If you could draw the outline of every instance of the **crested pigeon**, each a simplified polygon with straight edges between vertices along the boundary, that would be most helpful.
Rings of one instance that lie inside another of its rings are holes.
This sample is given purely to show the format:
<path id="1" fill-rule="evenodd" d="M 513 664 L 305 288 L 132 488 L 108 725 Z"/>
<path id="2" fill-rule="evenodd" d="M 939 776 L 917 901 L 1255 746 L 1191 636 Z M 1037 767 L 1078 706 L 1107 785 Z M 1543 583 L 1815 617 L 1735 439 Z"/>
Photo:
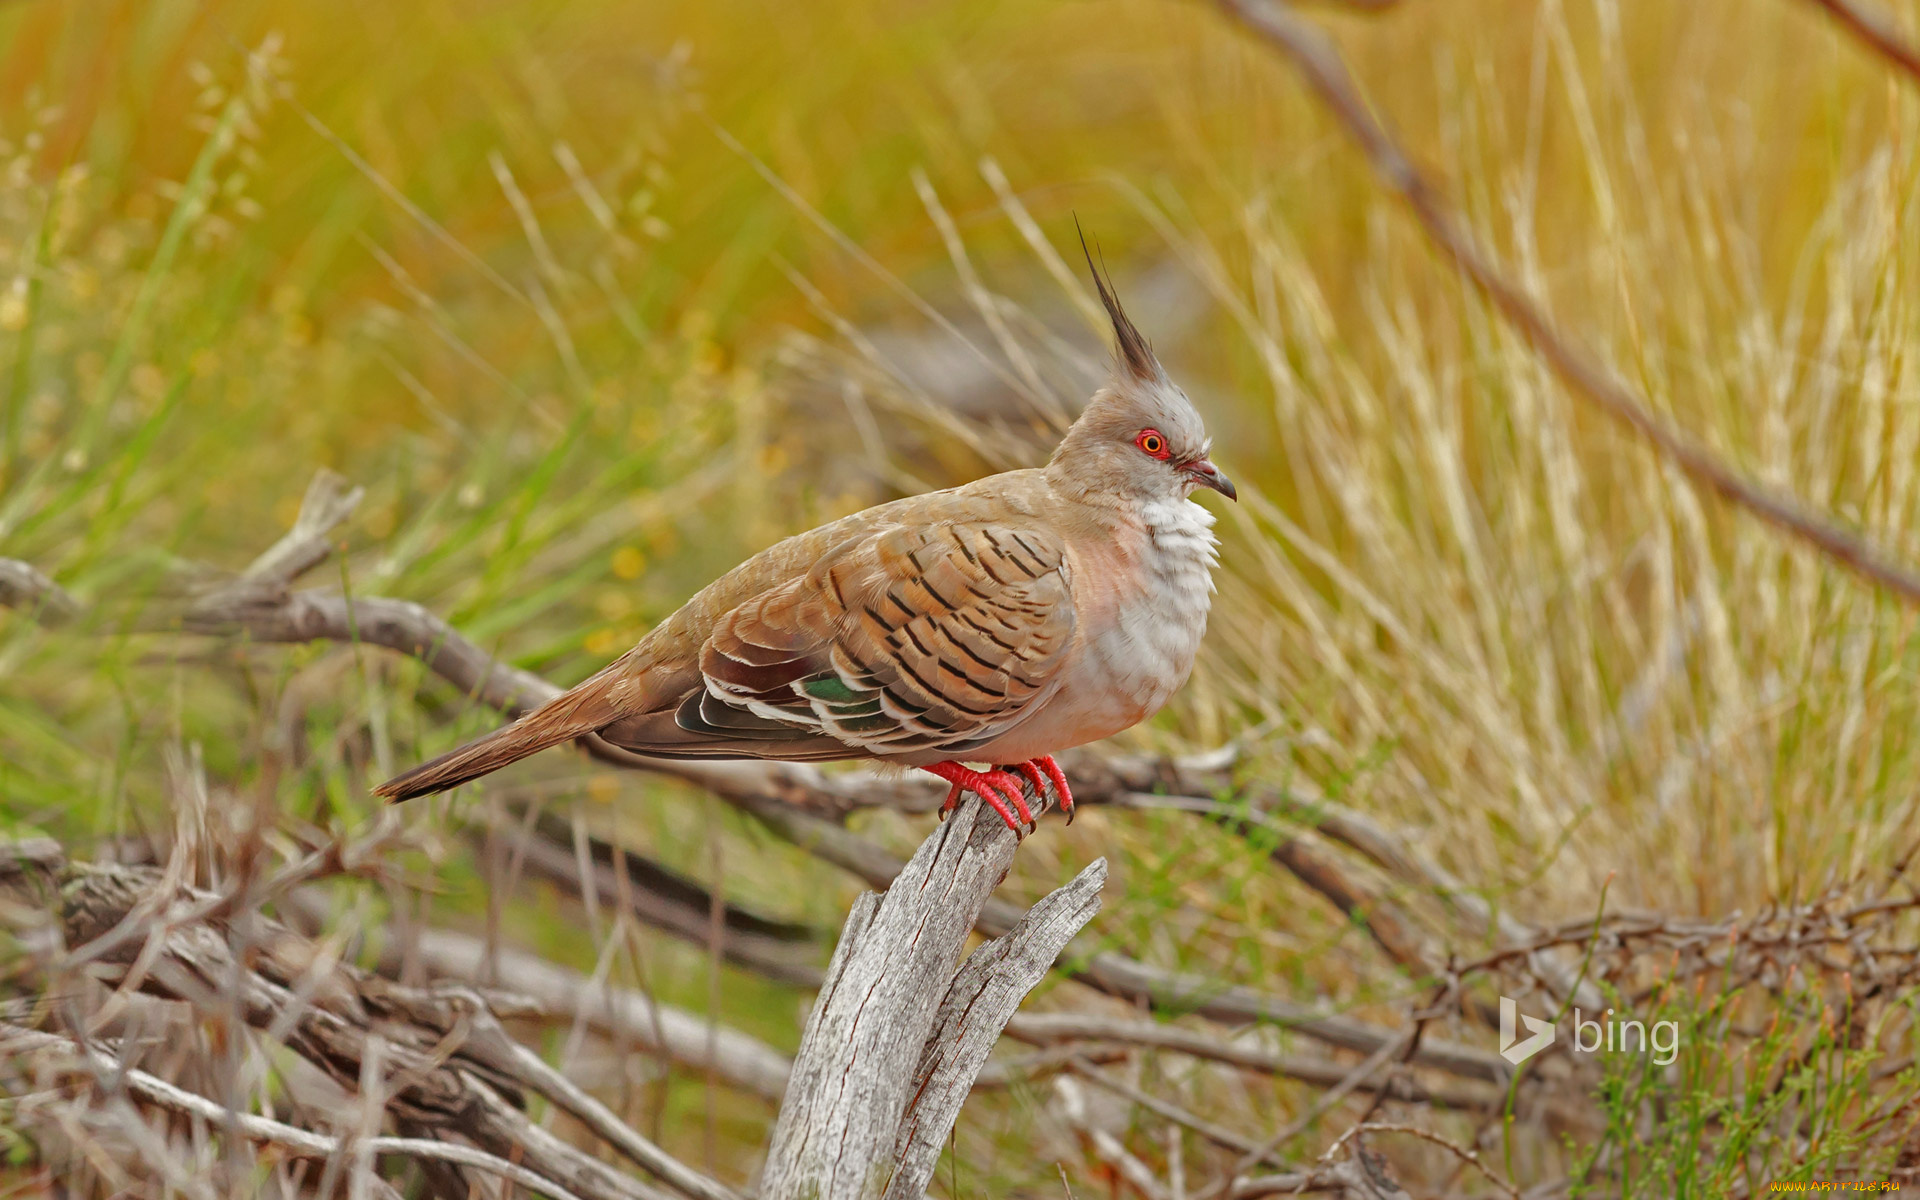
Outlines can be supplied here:
<path id="1" fill-rule="evenodd" d="M 1211 463 L 1203 424 L 1095 268 L 1093 278 L 1117 339 L 1112 370 L 1043 468 L 1008 471 L 955 488 L 885 502 L 765 549 L 712 583 L 608 667 L 511 724 L 383 783 L 376 793 L 399 801 L 457 786 L 544 749 L 590 735 L 639 754 L 681 759 L 878 760 L 926 770 L 950 783 L 943 814 L 972 791 L 1019 836 L 1034 823 L 1022 786 L 1051 792 L 1070 820 L 1072 791 L 1053 754 L 1123 731 L 1159 710 L 1186 681 L 1205 630 L 1217 557 L 1212 514 L 1188 498 L 1202 487 L 1236 500 L 1235 485 Z"/>

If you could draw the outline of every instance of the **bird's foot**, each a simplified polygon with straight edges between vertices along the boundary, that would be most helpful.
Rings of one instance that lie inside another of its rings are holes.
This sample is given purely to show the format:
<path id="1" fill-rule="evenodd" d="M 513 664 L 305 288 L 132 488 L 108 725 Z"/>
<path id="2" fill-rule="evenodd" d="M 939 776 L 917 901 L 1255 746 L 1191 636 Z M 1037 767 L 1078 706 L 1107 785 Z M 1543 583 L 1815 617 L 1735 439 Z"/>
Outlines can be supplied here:
<path id="1" fill-rule="evenodd" d="M 943 820 L 956 807 L 963 792 L 971 791 L 992 807 L 1019 839 L 1036 824 L 1024 797 L 1020 778 L 1004 768 L 995 768 L 984 772 L 976 771 L 957 762 L 943 762 L 921 768 L 948 781 L 952 785 L 940 811 Z"/>
<path id="2" fill-rule="evenodd" d="M 1032 760 L 1046 775 L 1052 785 L 1057 805 L 1067 817 L 1067 823 L 1071 825 L 1075 812 L 1075 802 L 1067 779 L 1062 769 L 1051 754 Z"/>
<path id="3" fill-rule="evenodd" d="M 1002 769 L 1017 770 L 1031 782 L 1037 796 L 1051 792 L 1060 810 L 1066 815 L 1068 824 L 1072 822 L 1075 810 L 1073 796 L 1064 773 L 1050 754 Z"/>

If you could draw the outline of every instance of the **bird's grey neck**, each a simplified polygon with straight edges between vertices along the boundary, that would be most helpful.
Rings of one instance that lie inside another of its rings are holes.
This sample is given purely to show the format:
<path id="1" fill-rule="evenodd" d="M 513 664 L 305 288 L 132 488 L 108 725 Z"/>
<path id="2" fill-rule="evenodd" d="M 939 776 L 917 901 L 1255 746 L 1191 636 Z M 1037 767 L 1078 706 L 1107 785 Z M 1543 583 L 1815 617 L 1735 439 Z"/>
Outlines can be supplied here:
<path id="1" fill-rule="evenodd" d="M 1147 523 L 1144 514 L 1151 512 L 1166 512 L 1185 501 L 1184 495 L 1172 493 L 1147 496 L 1135 491 L 1104 490 L 1073 483 L 1055 477 L 1050 479 L 1055 495 L 1083 508 L 1088 518 L 1111 528 L 1128 527 L 1138 528 Z"/>

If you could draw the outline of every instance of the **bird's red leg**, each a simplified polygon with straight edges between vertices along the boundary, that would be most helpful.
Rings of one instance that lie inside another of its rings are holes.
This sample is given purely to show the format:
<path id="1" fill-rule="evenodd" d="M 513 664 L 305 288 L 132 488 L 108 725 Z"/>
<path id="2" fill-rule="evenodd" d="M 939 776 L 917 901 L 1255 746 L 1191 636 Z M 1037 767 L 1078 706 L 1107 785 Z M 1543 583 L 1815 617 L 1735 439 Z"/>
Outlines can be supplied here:
<path id="1" fill-rule="evenodd" d="M 1057 804 L 1067 817 L 1067 823 L 1071 825 L 1074 814 L 1074 800 L 1067 780 L 1063 771 L 1051 755 L 1047 755 L 1034 760 L 1029 766 L 1035 765 L 1046 774 L 1053 787 Z"/>
<path id="2" fill-rule="evenodd" d="M 960 783 L 956 782 L 951 785 L 948 793 L 939 811 L 939 819 L 943 822 L 957 806 L 964 789 Z"/>
<path id="3" fill-rule="evenodd" d="M 1036 798 L 1044 798 L 1048 791 L 1048 781 L 1037 761 L 1031 760 L 1002 769 L 1017 770 L 1031 782 Z"/>
<path id="4" fill-rule="evenodd" d="M 1019 778 L 1005 770 L 997 768 L 986 772 L 975 771 L 957 762 L 943 762 L 920 768 L 949 782 L 952 786 L 942 809 L 943 815 L 955 806 L 962 791 L 972 791 L 995 810 L 1017 837 L 1025 837 L 1025 826 L 1033 823 L 1031 811 L 1025 802 Z"/>

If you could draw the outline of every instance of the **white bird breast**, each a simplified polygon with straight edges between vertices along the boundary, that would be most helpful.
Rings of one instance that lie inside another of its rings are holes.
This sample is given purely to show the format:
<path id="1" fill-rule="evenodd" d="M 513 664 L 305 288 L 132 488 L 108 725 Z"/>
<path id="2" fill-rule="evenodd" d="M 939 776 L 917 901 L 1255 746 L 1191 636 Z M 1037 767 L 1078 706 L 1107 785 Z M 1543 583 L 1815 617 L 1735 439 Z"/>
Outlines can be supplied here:
<path id="1" fill-rule="evenodd" d="M 1214 585 L 1211 571 L 1218 563 L 1218 544 L 1211 530 L 1215 520 L 1208 510 L 1186 499 L 1148 503 L 1140 511 L 1147 539 L 1129 587 L 1116 599 L 1114 618 L 1090 649 L 1088 683 L 1108 695 L 1112 714 L 1100 724 L 1113 726 L 1107 733 L 1118 732 L 1159 710 L 1187 680 L 1205 631 Z"/>

